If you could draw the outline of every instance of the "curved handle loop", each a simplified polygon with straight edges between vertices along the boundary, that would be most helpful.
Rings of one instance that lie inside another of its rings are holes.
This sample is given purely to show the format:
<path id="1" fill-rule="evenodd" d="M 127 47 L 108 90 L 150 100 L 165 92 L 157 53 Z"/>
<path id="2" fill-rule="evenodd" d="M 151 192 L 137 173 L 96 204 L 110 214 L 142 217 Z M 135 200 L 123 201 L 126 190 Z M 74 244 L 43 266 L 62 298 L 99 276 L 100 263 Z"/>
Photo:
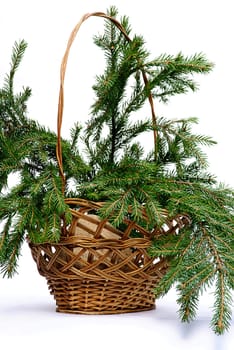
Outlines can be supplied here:
<path id="1" fill-rule="evenodd" d="M 116 19 L 102 12 L 94 12 L 92 13 L 88 13 L 82 16 L 80 20 L 76 25 L 72 31 L 69 38 L 65 52 L 61 63 L 60 72 L 60 85 L 58 105 L 57 122 L 57 140 L 56 153 L 59 169 L 60 174 L 62 181 L 62 191 L 64 194 L 65 188 L 65 176 L 63 168 L 62 153 L 61 131 L 63 115 L 64 99 L 64 83 L 67 64 L 70 49 L 75 38 L 83 22 L 89 18 L 93 16 L 97 17 L 101 17 L 109 20 L 115 24 L 118 29 L 122 32 L 126 39 L 129 43 L 131 40 L 122 26 Z M 148 99 L 151 107 L 152 121 L 154 132 L 154 141 L 156 145 L 157 134 L 156 133 L 156 117 L 154 109 L 153 98 L 150 92 Z M 145 86 L 148 84 L 148 80 L 145 71 L 141 70 Z"/>

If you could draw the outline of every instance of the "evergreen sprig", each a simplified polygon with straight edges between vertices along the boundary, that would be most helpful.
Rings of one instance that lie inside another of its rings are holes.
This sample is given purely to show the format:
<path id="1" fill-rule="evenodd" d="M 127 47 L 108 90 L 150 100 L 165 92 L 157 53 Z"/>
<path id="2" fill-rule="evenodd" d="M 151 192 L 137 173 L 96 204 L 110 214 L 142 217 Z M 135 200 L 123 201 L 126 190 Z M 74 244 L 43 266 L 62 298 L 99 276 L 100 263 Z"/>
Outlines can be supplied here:
<path id="1" fill-rule="evenodd" d="M 61 190 L 62 186 L 57 164 L 56 149 L 57 137 L 55 133 L 42 126 L 37 122 L 28 118 L 26 104 L 30 89 L 26 88 L 23 93 L 14 94 L 14 78 L 27 46 L 25 41 L 14 44 L 10 73 L 5 80 L 4 86 L 0 91 L 1 130 L 0 135 L 0 176 L 1 180 L 0 209 L 1 232 L 0 237 L 0 264 L 2 273 L 11 277 L 16 271 L 22 243 L 27 236 L 33 243 L 46 242 L 58 242 L 61 235 L 61 216 L 65 216 L 68 224 L 71 218 L 69 207 L 65 204 L 63 195 Z M 84 178 L 88 167 L 84 162 L 78 151 L 77 140 L 80 129 L 76 124 L 71 133 L 71 140 L 63 140 L 63 156 L 67 180 L 78 183 Z M 16 184 L 8 189 L 9 175 L 14 175 Z"/>
<path id="2" fill-rule="evenodd" d="M 194 82 L 193 75 L 195 73 L 209 73 L 213 67 L 213 63 L 207 61 L 207 60 L 203 53 L 197 53 L 191 56 L 185 56 L 180 52 L 174 56 L 166 54 L 161 55 L 157 58 L 151 61 L 146 63 L 144 67 L 149 74 L 150 78 L 149 84 L 149 88 L 153 91 L 153 95 L 158 98 L 164 102 L 168 102 L 169 98 L 175 95 L 180 94 L 184 94 L 191 90 L 191 91 L 195 91 L 199 88 L 195 80 Z"/>
<path id="3" fill-rule="evenodd" d="M 171 265 L 169 273 L 162 279 L 156 289 L 157 295 L 162 295 L 172 287 L 176 283 L 179 294 L 178 302 L 180 306 L 180 313 L 182 321 L 191 321 L 196 315 L 196 311 L 198 307 L 199 295 L 216 281 L 217 281 L 214 306 L 215 311 L 212 321 L 212 328 L 216 333 L 221 334 L 230 324 L 230 319 L 232 300 L 231 296 L 233 288 L 234 276 L 232 251 L 233 253 L 234 222 L 233 214 L 230 210 L 234 203 L 234 192 L 230 191 L 226 198 L 227 190 L 209 188 L 196 182 L 192 185 L 181 184 L 179 181 L 177 195 L 172 201 L 174 207 L 175 205 L 183 212 L 189 213 L 192 223 L 191 227 L 183 231 L 177 236 L 166 236 L 159 240 L 155 240 L 150 251 L 153 255 L 168 256 Z M 218 284 L 220 287 L 219 293 L 217 292 Z M 221 281 L 223 284 L 221 289 Z"/>

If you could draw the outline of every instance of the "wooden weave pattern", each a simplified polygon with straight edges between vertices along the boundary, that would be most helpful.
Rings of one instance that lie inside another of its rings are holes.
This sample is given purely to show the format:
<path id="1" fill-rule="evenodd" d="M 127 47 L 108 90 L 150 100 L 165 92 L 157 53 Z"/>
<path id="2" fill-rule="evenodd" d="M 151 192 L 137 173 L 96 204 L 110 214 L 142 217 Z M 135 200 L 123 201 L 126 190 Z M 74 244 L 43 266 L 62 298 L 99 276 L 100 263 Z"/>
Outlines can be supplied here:
<path id="1" fill-rule="evenodd" d="M 93 314 L 119 313 L 147 310 L 155 307 L 154 287 L 166 272 L 169 264 L 166 259 L 162 257 L 154 259 L 148 255 L 147 250 L 151 243 L 152 235 L 175 234 L 189 221 L 185 216 L 177 216 L 159 228 L 149 232 L 129 219 L 124 220 L 125 230 L 121 231 L 115 228 L 106 220 L 101 220 L 94 211 L 99 208 L 101 204 L 78 199 L 67 199 L 66 201 L 73 206 L 77 205 L 78 209 L 71 209 L 73 219 L 67 230 L 67 237 L 63 237 L 58 244 L 35 244 L 29 243 L 33 257 L 37 264 L 39 273 L 47 279 L 50 291 L 54 296 L 57 306 L 57 311 L 62 312 Z M 140 234 L 140 238 L 131 238 L 132 232 Z"/>

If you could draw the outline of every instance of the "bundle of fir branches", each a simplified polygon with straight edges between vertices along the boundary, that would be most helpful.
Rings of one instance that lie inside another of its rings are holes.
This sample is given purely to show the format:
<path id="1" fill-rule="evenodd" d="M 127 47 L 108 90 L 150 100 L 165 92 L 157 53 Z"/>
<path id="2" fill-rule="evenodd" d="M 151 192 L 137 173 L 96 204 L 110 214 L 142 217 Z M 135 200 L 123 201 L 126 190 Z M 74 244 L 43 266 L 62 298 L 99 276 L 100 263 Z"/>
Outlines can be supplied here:
<path id="1" fill-rule="evenodd" d="M 181 52 L 176 55 L 163 54 L 153 59 L 146 49 L 143 37 L 136 35 L 129 41 L 112 22 L 106 21 L 103 34 L 94 36 L 94 42 L 104 53 L 106 65 L 103 73 L 97 76 L 93 89 L 96 97 L 85 125 L 75 124 L 71 131 L 70 139 L 62 139 L 63 163 L 66 180 L 65 193 L 67 197 L 78 197 L 105 203 L 99 212 L 100 216 L 109 220 L 115 227 L 121 227 L 125 215 L 131 215 L 131 219 L 152 230 L 165 224 L 165 209 L 170 219 L 181 213 L 190 218 L 190 225 L 174 235 L 158 235 L 152 238 L 152 244 L 149 253 L 154 257 L 165 256 L 169 262 L 169 270 L 155 289 L 156 297 L 164 296 L 174 285 L 177 290 L 180 317 L 182 321 L 192 321 L 196 316 L 200 295 L 209 287 L 214 287 L 214 305 L 211 326 L 218 335 L 230 327 L 234 281 L 233 248 L 234 219 L 233 214 L 234 203 L 233 190 L 217 182 L 216 178 L 208 172 L 208 160 L 203 148 L 216 143 L 211 137 L 193 133 L 193 126 L 199 121 L 195 118 L 172 120 L 157 116 L 152 109 L 150 117 L 142 118 L 143 106 L 150 101 L 151 110 L 155 101 L 167 102 L 173 96 L 197 90 L 194 74 L 206 74 L 212 70 L 213 64 L 201 53 L 186 57 Z M 61 215 L 69 222 L 70 218 L 69 208 L 65 202 L 56 156 L 57 134 L 27 116 L 27 102 L 32 92 L 27 88 L 15 95 L 14 88 L 14 78 L 26 48 L 24 40 L 14 44 L 11 61 L 10 73 L 6 76 L 0 92 L 0 177 L 1 181 L 0 212 L 1 227 L 0 242 L 0 265 L 3 276 L 11 277 L 16 271 L 22 244 L 27 236 L 33 242 L 59 242 L 61 233 Z M 152 150 L 147 151 L 139 136 L 152 134 Z M 128 37 L 132 33 L 128 18 L 124 16 L 120 21 Z M 13 174 L 17 177 L 16 185 L 8 187 L 9 177 Z M 107 13 L 115 18 L 119 12 L 112 6 Z M 142 206 L 148 218 L 147 223 L 142 221 Z"/>

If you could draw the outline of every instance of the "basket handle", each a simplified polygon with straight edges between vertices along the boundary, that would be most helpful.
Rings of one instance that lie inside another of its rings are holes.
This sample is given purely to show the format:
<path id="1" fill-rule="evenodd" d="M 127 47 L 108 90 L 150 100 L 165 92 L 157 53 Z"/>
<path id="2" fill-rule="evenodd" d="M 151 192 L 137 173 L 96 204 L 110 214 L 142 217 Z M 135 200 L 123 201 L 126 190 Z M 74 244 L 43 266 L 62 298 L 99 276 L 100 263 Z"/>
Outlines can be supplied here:
<path id="1" fill-rule="evenodd" d="M 97 17 L 101 17 L 109 20 L 115 24 L 118 29 L 122 32 L 126 39 L 130 42 L 131 40 L 122 26 L 115 18 L 108 15 L 102 12 L 95 12 L 91 13 L 88 13 L 82 16 L 80 20 L 76 25 L 72 31 L 68 40 L 66 49 L 61 63 L 60 70 L 60 84 L 58 105 L 57 120 L 57 138 L 56 155 L 58 163 L 59 168 L 59 172 L 62 180 L 62 194 L 65 190 L 65 184 L 66 180 L 63 168 L 62 153 L 61 131 L 63 115 L 64 99 L 64 83 L 67 64 L 70 49 L 75 38 L 83 22 L 89 18 L 93 16 Z M 151 109 L 152 121 L 154 136 L 154 144 L 156 145 L 157 134 L 156 129 L 156 116 L 154 108 L 153 98 L 150 92 L 148 98 L 150 105 Z M 149 83 L 145 72 L 141 70 L 142 75 L 145 86 Z"/>

